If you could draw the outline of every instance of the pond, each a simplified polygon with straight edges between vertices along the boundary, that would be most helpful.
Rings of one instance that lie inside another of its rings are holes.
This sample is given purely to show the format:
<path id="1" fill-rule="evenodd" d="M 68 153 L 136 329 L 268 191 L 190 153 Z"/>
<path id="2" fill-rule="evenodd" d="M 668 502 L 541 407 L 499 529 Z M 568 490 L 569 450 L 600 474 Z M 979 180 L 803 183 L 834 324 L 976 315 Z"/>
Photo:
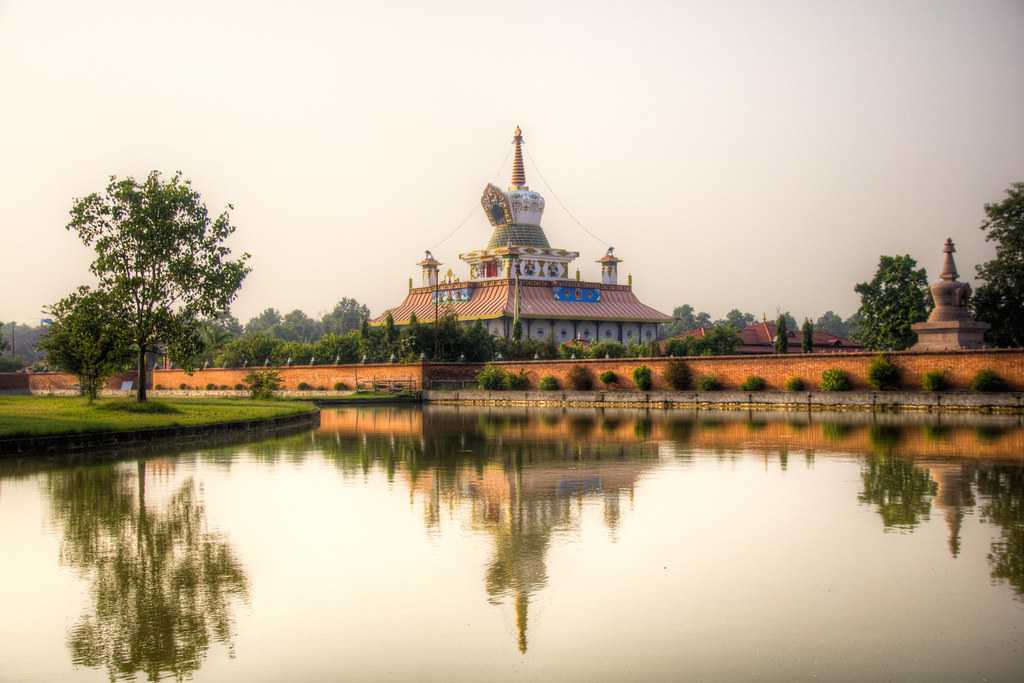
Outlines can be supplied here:
<path id="1" fill-rule="evenodd" d="M 667 412 L 375 406 L 324 409 L 319 428 L 249 443 L 134 456 L 0 462 L 0 681 L 150 680 L 265 681 L 367 680 L 468 681 L 491 680 L 1024 680 L 1024 429 L 1018 416 Z"/>

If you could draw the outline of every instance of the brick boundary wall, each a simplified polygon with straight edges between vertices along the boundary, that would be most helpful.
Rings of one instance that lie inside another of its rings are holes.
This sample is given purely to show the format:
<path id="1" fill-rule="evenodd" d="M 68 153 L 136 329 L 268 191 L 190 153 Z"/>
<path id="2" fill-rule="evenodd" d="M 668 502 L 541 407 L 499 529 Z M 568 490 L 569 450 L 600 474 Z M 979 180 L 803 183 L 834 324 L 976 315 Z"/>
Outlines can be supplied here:
<path id="1" fill-rule="evenodd" d="M 554 376 L 562 389 L 566 389 L 568 371 L 575 365 L 591 370 L 596 389 L 603 389 L 597 377 L 607 369 L 616 373 L 618 380 L 608 391 L 636 391 L 631 375 L 634 368 L 644 364 L 652 369 L 653 390 L 670 390 L 663 375 L 667 362 L 680 359 L 689 366 L 694 379 L 710 374 L 717 377 L 725 389 L 738 389 L 747 377 L 754 375 L 765 378 L 767 390 L 782 390 L 789 377 L 801 377 L 809 391 L 817 391 L 822 371 L 838 367 L 849 374 L 855 390 L 868 390 L 868 368 L 876 352 L 849 352 L 820 354 L 752 355 L 669 358 L 638 358 L 538 361 L 501 361 L 493 364 L 515 373 L 524 372 L 532 389 L 537 389 L 541 376 Z M 296 391 L 300 383 L 332 390 L 339 381 L 354 389 L 361 382 L 407 382 L 415 389 L 443 387 L 447 382 L 472 382 L 484 363 L 438 363 L 420 362 L 407 364 L 395 363 L 277 367 L 285 390 Z M 902 390 L 921 390 L 921 375 L 932 370 L 942 370 L 952 390 L 966 391 L 972 379 L 982 369 L 991 369 L 1007 381 L 1012 391 L 1024 391 L 1024 349 L 984 349 L 964 351 L 895 352 L 888 355 L 902 371 Z M 208 384 L 234 389 L 253 368 L 212 368 L 188 373 L 179 369 L 153 371 L 152 386 L 173 390 L 184 384 L 191 389 L 204 390 Z M 78 382 L 74 376 L 63 373 L 0 373 L 0 391 L 22 391 L 40 392 L 72 389 Z M 119 388 L 122 377 L 108 381 L 107 388 Z"/>
<path id="2" fill-rule="evenodd" d="M 631 374 L 636 367 L 646 365 L 652 369 L 653 391 L 667 391 L 673 389 L 664 380 L 664 368 L 672 360 L 681 360 L 689 366 L 695 383 L 701 375 L 714 375 L 722 383 L 723 389 L 738 389 L 747 377 L 756 375 L 765 379 L 768 390 L 782 390 L 790 377 L 801 377 L 809 391 L 817 391 L 822 372 L 836 367 L 848 373 L 854 390 L 869 390 L 868 371 L 871 362 L 878 354 L 874 352 L 851 352 L 849 353 L 711 356 L 672 358 L 633 358 L 544 361 L 502 361 L 493 364 L 513 373 L 524 372 L 532 389 L 538 388 L 540 378 L 549 375 L 557 379 L 560 389 L 568 389 L 567 378 L 570 368 L 579 365 L 591 371 L 595 389 L 604 389 L 597 377 L 607 369 L 616 373 L 618 380 L 608 391 L 636 391 Z M 902 390 L 920 390 L 923 373 L 934 370 L 942 370 L 951 390 L 968 390 L 971 381 L 981 369 L 991 369 L 1003 378 L 1013 391 L 1024 391 L 1024 349 L 929 352 L 894 352 L 887 355 L 902 371 Z M 429 365 L 428 380 L 472 380 L 483 364 L 466 364 Z M 444 370 L 435 374 L 435 368 Z"/>

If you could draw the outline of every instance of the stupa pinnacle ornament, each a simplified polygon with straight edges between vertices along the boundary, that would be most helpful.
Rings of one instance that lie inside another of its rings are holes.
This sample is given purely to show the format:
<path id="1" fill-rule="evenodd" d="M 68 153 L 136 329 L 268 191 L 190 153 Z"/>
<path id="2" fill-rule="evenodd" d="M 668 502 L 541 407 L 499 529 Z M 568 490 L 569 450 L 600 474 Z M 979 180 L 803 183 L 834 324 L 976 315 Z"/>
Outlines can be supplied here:
<path id="1" fill-rule="evenodd" d="M 450 269 L 443 281 L 439 277 L 440 262 L 429 252 L 418 264 L 422 273 L 422 287 L 410 287 L 404 301 L 369 323 L 375 326 L 386 324 L 389 314 L 395 326 L 409 326 L 413 318 L 423 325 L 440 318 L 442 305 L 445 315 L 455 316 L 462 325 L 478 320 L 491 335 L 508 339 L 520 328 L 524 339 L 565 344 L 575 339 L 628 343 L 654 343 L 659 325 L 673 319 L 642 303 L 633 291 L 631 276 L 625 285 L 617 282 L 618 258 L 611 249 L 600 259 L 601 279 L 596 282 L 584 280 L 577 269 L 574 281 L 571 274 L 579 252 L 550 246 L 541 224 L 545 207 L 544 197 L 527 185 L 523 146 L 526 141 L 518 125 L 511 140 L 513 161 L 510 180 L 505 190 L 493 183 L 486 184 L 479 202 L 491 229 L 487 245 L 458 255 L 469 267 L 468 279 L 459 279 Z"/>
<path id="2" fill-rule="evenodd" d="M 950 237 L 944 245 L 944 266 L 939 281 L 930 286 L 931 293 L 935 306 L 926 322 L 914 324 L 911 328 L 917 333 L 918 341 L 911 350 L 951 350 L 984 347 L 984 333 L 990 326 L 986 323 L 974 320 L 968 307 L 971 294 L 970 284 L 958 281 L 958 274 L 954 258 L 955 246 Z"/>

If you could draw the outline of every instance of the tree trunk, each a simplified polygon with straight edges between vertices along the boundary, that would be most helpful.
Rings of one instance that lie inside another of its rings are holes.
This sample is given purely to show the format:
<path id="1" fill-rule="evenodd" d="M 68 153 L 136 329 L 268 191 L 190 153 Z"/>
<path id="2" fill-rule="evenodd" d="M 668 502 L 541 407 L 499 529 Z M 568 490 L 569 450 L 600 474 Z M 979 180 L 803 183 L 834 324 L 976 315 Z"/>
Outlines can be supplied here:
<path id="1" fill-rule="evenodd" d="M 146 366 L 146 354 L 145 347 L 140 347 L 138 359 L 137 384 L 137 402 L 144 402 L 147 400 L 146 391 L 146 383 L 147 379 Z"/>

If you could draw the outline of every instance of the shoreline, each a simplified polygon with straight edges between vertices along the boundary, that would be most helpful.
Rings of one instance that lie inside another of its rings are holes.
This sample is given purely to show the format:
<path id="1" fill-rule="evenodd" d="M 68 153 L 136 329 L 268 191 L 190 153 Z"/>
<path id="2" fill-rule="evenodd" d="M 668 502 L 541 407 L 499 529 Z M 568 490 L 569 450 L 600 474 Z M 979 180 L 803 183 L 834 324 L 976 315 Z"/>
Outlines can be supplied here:
<path id="1" fill-rule="evenodd" d="M 0 439 L 0 458 L 27 456 L 49 456 L 108 450 L 132 450 L 165 443 L 187 444 L 211 437 L 215 440 L 244 434 L 256 436 L 271 434 L 296 427 L 319 426 L 321 411 L 317 408 L 311 411 L 278 416 L 183 426 L 159 427 L 118 431 L 79 432 L 40 436 L 17 437 Z"/>

